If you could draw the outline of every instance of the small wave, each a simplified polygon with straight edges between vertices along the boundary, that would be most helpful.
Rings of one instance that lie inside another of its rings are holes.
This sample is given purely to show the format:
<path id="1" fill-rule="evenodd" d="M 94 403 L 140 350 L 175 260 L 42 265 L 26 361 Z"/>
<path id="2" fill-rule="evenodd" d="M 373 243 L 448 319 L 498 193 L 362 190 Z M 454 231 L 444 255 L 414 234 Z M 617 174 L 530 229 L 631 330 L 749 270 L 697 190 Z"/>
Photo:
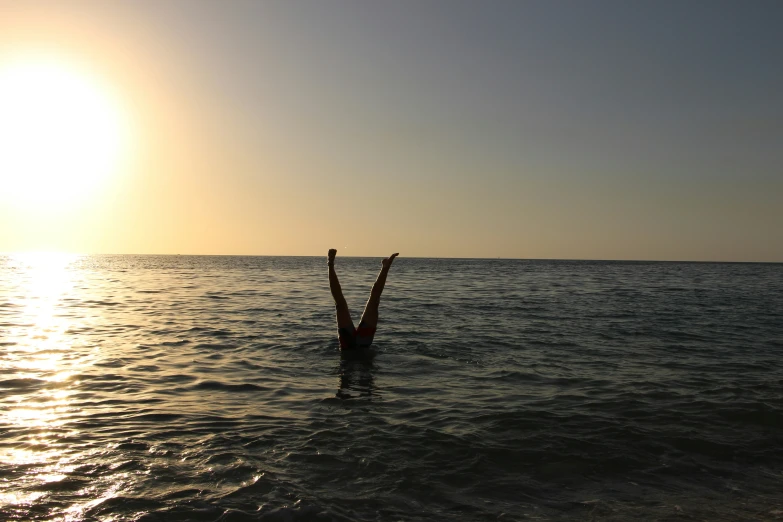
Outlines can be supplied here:
<path id="1" fill-rule="evenodd" d="M 183 340 L 171 341 L 165 341 L 160 343 L 160 346 L 179 346 L 187 344 L 191 343 L 190 342 L 190 341 L 182 339 Z"/>
<path id="2" fill-rule="evenodd" d="M 61 480 L 55 481 L 45 482 L 36 486 L 34 489 L 38 491 L 44 491 L 53 493 L 71 491 L 83 489 L 90 485 L 91 481 L 87 479 L 82 479 L 70 477 L 67 477 Z"/>
<path id="3" fill-rule="evenodd" d="M 101 367 L 112 368 L 121 368 L 126 366 L 127 362 L 123 359 L 110 359 L 102 362 L 96 363 L 95 362 L 95 366 Z"/>
<path id="4" fill-rule="evenodd" d="M 156 372 L 160 371 L 160 367 L 156 365 L 140 365 L 129 368 L 129 369 L 133 371 L 146 372 Z"/>
<path id="5" fill-rule="evenodd" d="M 194 346 L 195 349 L 233 349 L 239 347 L 235 344 L 227 343 L 223 344 L 215 343 L 202 343 Z"/>
<path id="6" fill-rule="evenodd" d="M 205 494 L 205 491 L 200 489 L 194 488 L 187 488 L 179 490 L 169 491 L 158 497 L 158 500 L 175 500 L 183 498 L 194 497 Z"/>
<path id="7" fill-rule="evenodd" d="M 145 513 L 138 518 L 136 522 L 154 522 L 187 521 L 212 522 L 223 519 L 221 518 L 225 511 L 215 506 L 198 507 L 178 506 Z"/>
<path id="8" fill-rule="evenodd" d="M 267 494 L 275 488 L 276 484 L 269 479 L 265 474 L 261 474 L 251 483 L 241 487 L 221 497 L 223 499 L 238 497 L 261 495 Z"/>
<path id="9" fill-rule="evenodd" d="M 167 374 L 164 379 L 166 383 L 175 382 L 185 382 L 192 381 L 197 379 L 197 377 L 191 375 L 185 374 Z"/>
<path id="10" fill-rule="evenodd" d="M 130 442 L 126 442 L 118 443 L 115 447 L 116 449 L 121 450 L 129 450 L 148 451 L 150 447 L 148 443 L 142 442 L 128 441 Z"/>
<path id="11" fill-rule="evenodd" d="M 233 332 L 229 330 L 217 329 L 219 330 L 211 330 L 210 334 L 217 337 L 221 337 L 234 335 L 234 332 Z"/>
<path id="12" fill-rule="evenodd" d="M 23 389 L 25 390 L 37 387 L 43 385 L 47 383 L 47 381 L 33 378 L 20 378 L 18 379 L 8 379 L 0 381 L 0 389 Z"/>
<path id="13" fill-rule="evenodd" d="M 238 361 L 237 362 L 238 365 L 246 368 L 252 370 L 265 370 L 268 368 L 267 367 L 254 363 L 251 362 L 244 359 L 242 359 Z"/>
<path id="14" fill-rule="evenodd" d="M 184 416 L 180 414 L 158 413 L 148 413 L 146 414 L 137 415 L 132 418 L 135 420 L 147 420 L 157 422 L 167 422 L 177 420 Z"/>
<path id="15" fill-rule="evenodd" d="M 139 510 L 148 511 L 151 509 L 158 509 L 164 506 L 162 503 L 150 498 L 140 497 L 115 496 L 93 506 L 84 513 L 87 520 L 102 519 L 113 519 L 116 517 L 109 517 L 110 514 L 116 515 L 119 512 L 125 512 L 129 510 Z"/>
<path id="16" fill-rule="evenodd" d="M 96 306 L 116 306 L 120 304 L 120 303 L 112 301 L 94 300 L 87 300 L 83 302 L 85 305 Z"/>
<path id="17" fill-rule="evenodd" d="M 227 384 L 216 381 L 203 381 L 194 385 L 191 389 L 200 390 L 221 390 L 233 392 L 254 391 L 264 391 L 270 389 L 268 388 L 249 383 L 237 384 Z"/>
<path id="18" fill-rule="evenodd" d="M 110 466 L 111 471 L 116 472 L 131 471 L 135 471 L 144 469 L 142 464 L 136 460 L 129 460 L 116 463 Z M 119 449 L 137 449 L 135 448 L 116 448 Z M 142 448 L 141 451 L 148 451 Z"/>

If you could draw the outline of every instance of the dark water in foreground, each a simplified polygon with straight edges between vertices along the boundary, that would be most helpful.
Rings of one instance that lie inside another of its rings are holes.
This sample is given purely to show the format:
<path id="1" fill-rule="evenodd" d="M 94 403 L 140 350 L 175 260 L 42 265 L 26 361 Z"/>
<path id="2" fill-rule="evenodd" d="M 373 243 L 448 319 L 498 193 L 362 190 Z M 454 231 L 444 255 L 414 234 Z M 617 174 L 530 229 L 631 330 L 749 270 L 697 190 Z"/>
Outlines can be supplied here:
<path id="1" fill-rule="evenodd" d="M 323 258 L 109 256 L 105 257 L 0 257 L 0 519 L 5 520 L 526 520 L 783 520 L 783 265 L 397 259 L 381 303 L 381 322 L 371 354 L 355 359 L 340 358 Z M 338 259 L 338 273 L 356 319 L 379 267 L 379 259 Z"/>

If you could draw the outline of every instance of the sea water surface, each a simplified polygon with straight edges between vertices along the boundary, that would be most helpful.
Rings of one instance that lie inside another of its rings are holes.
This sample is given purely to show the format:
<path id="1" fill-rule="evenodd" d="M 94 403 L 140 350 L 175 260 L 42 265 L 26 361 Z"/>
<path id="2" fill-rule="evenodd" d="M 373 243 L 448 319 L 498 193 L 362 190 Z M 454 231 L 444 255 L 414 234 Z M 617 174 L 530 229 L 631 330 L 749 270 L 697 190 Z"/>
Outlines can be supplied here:
<path id="1" fill-rule="evenodd" d="M 0 520 L 234 521 L 257 520 L 771 520 L 783 519 L 783 265 L 631 262 L 423 259 L 396 259 L 381 301 L 381 321 L 371 351 L 349 358 L 339 352 L 324 258 L 288 257 L 89 256 L 0 256 Z M 380 259 L 337 257 L 337 270 L 356 323 L 380 265 Z"/>

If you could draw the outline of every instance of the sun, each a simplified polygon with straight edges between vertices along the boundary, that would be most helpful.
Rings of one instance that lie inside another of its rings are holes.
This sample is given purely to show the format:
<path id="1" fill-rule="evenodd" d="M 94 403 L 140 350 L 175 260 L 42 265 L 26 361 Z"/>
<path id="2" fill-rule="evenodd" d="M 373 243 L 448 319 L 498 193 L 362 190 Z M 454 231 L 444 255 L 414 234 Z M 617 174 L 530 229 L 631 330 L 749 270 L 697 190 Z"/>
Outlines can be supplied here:
<path id="1" fill-rule="evenodd" d="M 69 205 L 83 201 L 106 179 L 118 170 L 127 141 L 126 123 L 118 103 L 94 76 L 66 62 L 46 57 L 22 57 L 6 58 L 0 57 L 0 199 L 36 210 L 50 206 Z"/>

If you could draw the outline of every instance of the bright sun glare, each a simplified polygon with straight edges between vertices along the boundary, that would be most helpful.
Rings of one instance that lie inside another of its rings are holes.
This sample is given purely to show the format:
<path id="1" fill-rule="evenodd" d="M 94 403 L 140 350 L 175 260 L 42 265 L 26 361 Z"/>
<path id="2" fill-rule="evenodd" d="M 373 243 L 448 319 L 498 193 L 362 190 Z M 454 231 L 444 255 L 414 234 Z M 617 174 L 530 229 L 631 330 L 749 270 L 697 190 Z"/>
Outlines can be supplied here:
<path id="1" fill-rule="evenodd" d="M 0 177 L 3 199 L 35 209 L 54 204 L 71 204 L 81 201 L 95 189 L 100 182 L 117 171 L 127 140 L 125 123 L 118 105 L 96 79 L 74 67 L 55 59 L 36 57 L 17 57 L 3 60 L 0 55 Z"/>

